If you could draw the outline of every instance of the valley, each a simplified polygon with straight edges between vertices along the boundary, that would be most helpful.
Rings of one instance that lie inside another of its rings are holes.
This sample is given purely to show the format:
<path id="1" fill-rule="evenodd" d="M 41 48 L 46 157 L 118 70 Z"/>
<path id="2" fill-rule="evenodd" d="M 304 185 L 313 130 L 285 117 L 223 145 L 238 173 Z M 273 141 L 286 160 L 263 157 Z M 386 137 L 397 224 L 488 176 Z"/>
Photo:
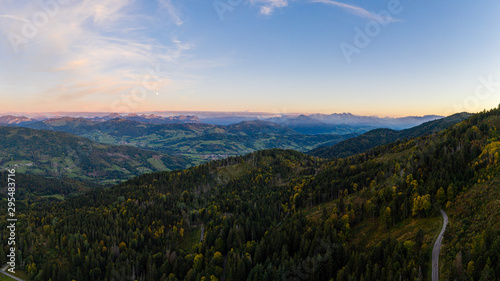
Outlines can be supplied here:
<path id="1" fill-rule="evenodd" d="M 500 123 L 500 108 L 474 115 L 461 122 L 439 132 L 386 144 L 349 157 L 327 160 L 292 150 L 275 149 L 255 151 L 249 154 L 211 161 L 188 169 L 144 174 L 117 185 L 101 188 L 92 188 L 65 200 L 33 196 L 18 202 L 24 211 L 20 236 L 24 243 L 20 251 L 29 280 L 103 280 L 107 278 L 149 280 L 273 280 L 298 278 L 304 280 L 430 280 L 432 270 L 431 257 L 434 240 L 442 227 L 440 209 L 445 209 L 450 221 L 444 236 L 439 272 L 443 279 L 459 275 L 475 279 L 481 276 L 495 276 L 498 272 L 500 220 L 498 211 L 498 174 L 497 151 L 500 146 L 496 128 Z M 455 263 L 460 255 L 460 264 Z"/>
<path id="2" fill-rule="evenodd" d="M 22 125 L 31 128 L 58 131 L 75 134 L 101 143 L 117 145 L 128 145 L 169 154 L 183 156 L 190 160 L 190 165 L 197 165 L 211 160 L 240 155 L 259 150 L 275 148 L 292 149 L 304 152 L 323 145 L 331 145 L 357 135 L 353 133 L 341 135 L 324 134 L 308 135 L 299 133 L 285 126 L 270 122 L 257 120 L 251 121 L 245 121 L 227 126 L 198 123 L 155 124 L 119 119 L 114 119 L 102 122 L 81 118 L 58 118 Z"/>

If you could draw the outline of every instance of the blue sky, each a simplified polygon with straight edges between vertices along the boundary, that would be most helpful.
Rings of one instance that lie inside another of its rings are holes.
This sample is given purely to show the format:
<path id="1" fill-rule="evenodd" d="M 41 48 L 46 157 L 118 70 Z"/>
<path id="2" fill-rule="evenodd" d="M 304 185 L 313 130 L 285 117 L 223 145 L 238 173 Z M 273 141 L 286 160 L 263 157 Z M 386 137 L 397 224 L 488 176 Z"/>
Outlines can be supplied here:
<path id="1" fill-rule="evenodd" d="M 184 0 L 45 0 L 41 1 L 3 0 L 0 15 L 0 112 L 25 111 L 95 111 L 131 112 L 161 110 L 256 111 L 282 113 L 323 113 L 346 112 L 365 115 L 394 116 L 437 114 L 445 115 L 460 111 L 476 112 L 486 108 L 496 107 L 500 102 L 500 0 L 468 1 L 392 0 L 388 1 L 276 0 L 226 0 L 206 1 Z"/>

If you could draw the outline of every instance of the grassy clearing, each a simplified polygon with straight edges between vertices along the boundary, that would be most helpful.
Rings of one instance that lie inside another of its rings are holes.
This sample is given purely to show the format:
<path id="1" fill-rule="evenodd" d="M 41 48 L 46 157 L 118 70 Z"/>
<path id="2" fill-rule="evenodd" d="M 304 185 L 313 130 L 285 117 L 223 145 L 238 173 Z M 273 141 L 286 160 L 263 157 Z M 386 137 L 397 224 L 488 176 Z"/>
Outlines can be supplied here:
<path id="1" fill-rule="evenodd" d="M 396 159 L 400 159 L 405 156 L 407 156 L 414 151 L 414 148 L 412 148 L 401 152 L 384 154 L 384 155 L 378 158 L 374 159 L 375 162 L 379 163 L 391 161 Z"/>
<path id="2" fill-rule="evenodd" d="M 427 251 L 429 252 L 429 262 L 431 262 L 431 253 L 434 241 L 442 226 L 442 217 L 440 215 L 428 218 L 408 218 L 386 230 L 380 222 L 379 218 L 373 218 L 367 219 L 352 227 L 350 238 L 348 243 L 356 245 L 362 248 L 371 248 L 381 241 L 390 237 L 394 238 L 400 241 L 414 240 L 419 229 L 422 229 L 424 236 L 423 242 Z M 324 208 L 329 215 L 336 206 L 337 201 L 331 201 L 311 208 L 305 211 L 306 217 L 312 220 L 317 221 L 321 220 Z M 354 198 L 349 196 L 350 199 L 354 200 Z"/>
<path id="3" fill-rule="evenodd" d="M 16 273 L 15 274 L 11 274 L 19 278 L 26 280 L 28 279 L 28 276 L 26 272 L 21 270 L 16 270 Z"/>
<path id="4" fill-rule="evenodd" d="M 147 161 L 152 165 L 158 170 L 165 171 L 165 170 L 169 171 L 171 169 L 169 169 L 165 166 L 164 162 L 158 159 L 150 158 Z"/>
<path id="5" fill-rule="evenodd" d="M 128 179 L 107 179 L 109 180 L 105 180 L 101 181 L 101 184 L 107 185 L 108 184 L 118 184 L 122 182 L 124 182 Z"/>
<path id="6" fill-rule="evenodd" d="M 251 163 L 249 162 L 244 162 L 246 163 L 241 163 L 224 167 L 220 168 L 219 171 L 219 176 L 222 180 L 226 180 L 227 181 L 231 179 L 238 178 L 246 172 L 250 170 L 251 170 Z"/>
<path id="7" fill-rule="evenodd" d="M 185 234 L 185 236 L 184 240 L 180 243 L 179 247 L 182 249 L 186 251 L 190 251 L 192 247 L 196 245 L 200 240 L 201 230 L 201 226 L 199 227 L 194 227 L 189 230 L 189 232 Z"/>
<path id="8" fill-rule="evenodd" d="M 414 240 L 419 229 L 422 229 L 424 233 L 423 243 L 432 248 L 432 242 L 442 226 L 442 219 L 440 215 L 435 217 L 418 219 L 416 218 L 409 218 L 401 222 L 387 230 L 382 227 L 378 218 L 368 219 L 357 225 L 352 230 L 351 243 L 369 248 L 376 245 L 379 242 L 389 237 L 395 238 L 399 241 Z"/>
<path id="9" fill-rule="evenodd" d="M 4 164 L 4 165 L 9 167 L 17 165 L 18 166 L 24 166 L 29 164 L 33 164 L 33 162 L 32 161 L 24 160 L 19 160 L 17 161 L 10 161 Z"/>
<path id="10" fill-rule="evenodd" d="M 321 219 L 323 213 L 323 209 L 327 209 L 326 210 L 329 215 L 333 209 L 336 205 L 336 201 L 331 201 L 329 202 L 323 203 L 312 208 L 305 210 L 304 213 L 306 217 L 315 221 L 317 221 Z"/>
<path id="11" fill-rule="evenodd" d="M 27 280 L 28 276 L 27 275 L 24 271 L 18 270 L 17 269 L 15 274 L 9 272 L 9 274 L 10 274 L 19 278 L 24 279 L 22 280 Z M 7 276 L 2 273 L 0 273 L 0 281 L 14 281 L 16 280 L 12 278 Z"/>
<path id="12" fill-rule="evenodd" d="M 52 195 L 47 195 L 41 196 L 39 197 L 46 198 L 53 198 L 63 201 L 61 200 L 65 200 L 65 196 L 61 194 L 54 194 Z"/>
<path id="13" fill-rule="evenodd" d="M 12 278 L 7 276 L 2 273 L 0 275 L 0 281 L 14 281 L 16 280 Z"/>

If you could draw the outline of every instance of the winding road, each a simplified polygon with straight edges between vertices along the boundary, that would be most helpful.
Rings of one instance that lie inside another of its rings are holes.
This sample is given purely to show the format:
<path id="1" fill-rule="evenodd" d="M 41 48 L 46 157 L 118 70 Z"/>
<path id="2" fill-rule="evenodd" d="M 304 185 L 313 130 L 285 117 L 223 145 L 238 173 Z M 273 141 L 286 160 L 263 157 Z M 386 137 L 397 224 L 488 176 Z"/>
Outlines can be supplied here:
<path id="1" fill-rule="evenodd" d="M 442 210 L 440 210 L 441 213 L 443 217 L 443 225 L 441 231 L 436 240 L 433 248 L 432 255 L 432 281 L 438 281 L 439 279 L 439 255 L 442 242 L 444 233 L 446 229 L 446 227 L 448 223 L 448 217 L 446 213 Z"/>

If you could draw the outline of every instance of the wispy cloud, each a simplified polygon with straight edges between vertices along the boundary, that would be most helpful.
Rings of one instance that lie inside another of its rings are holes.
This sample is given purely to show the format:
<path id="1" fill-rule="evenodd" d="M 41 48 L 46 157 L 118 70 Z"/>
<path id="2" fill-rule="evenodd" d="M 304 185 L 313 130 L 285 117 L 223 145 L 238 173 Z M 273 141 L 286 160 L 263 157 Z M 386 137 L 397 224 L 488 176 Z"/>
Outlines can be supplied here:
<path id="1" fill-rule="evenodd" d="M 68 1 L 60 6 L 56 15 L 52 16 L 46 24 L 38 29 L 36 35 L 24 45 L 20 54 L 12 57 L 7 34 L 14 33 L 22 35 L 23 25 L 38 12 L 43 10 L 31 1 L 21 0 L 23 5 L 7 5 L 0 16 L 0 57 L 6 64 L 11 66 L 11 75 L 17 75 L 14 80 L 19 81 L 23 72 L 24 79 L 39 86 L 35 89 L 24 89 L 45 102 L 50 100 L 70 102 L 84 99 L 91 100 L 100 99 L 103 104 L 109 103 L 115 97 L 125 93 L 135 86 L 140 85 L 151 70 L 158 66 L 162 69 L 167 69 L 172 77 L 157 77 L 158 87 L 167 87 L 176 83 L 183 84 L 181 76 L 187 71 L 185 65 L 193 64 L 196 60 L 185 55 L 194 47 L 189 43 L 180 41 L 175 37 L 176 27 L 183 23 L 170 0 L 158 0 L 161 7 L 167 9 L 170 18 L 148 18 L 143 14 L 135 14 L 134 9 L 139 0 L 94 0 Z M 150 37 L 151 33 L 157 32 L 160 28 L 164 37 Z"/>
<path id="2" fill-rule="evenodd" d="M 348 4 L 332 0 L 311 0 L 312 3 L 320 3 L 335 6 L 340 8 L 352 14 L 360 17 L 369 19 L 374 20 L 388 22 L 400 22 L 401 20 L 396 18 L 383 16 L 377 14 L 369 11 L 361 7 Z M 276 8 L 282 8 L 287 7 L 291 0 L 250 0 L 251 5 L 260 6 L 260 14 L 265 15 L 270 15 L 274 12 Z M 166 0 L 157 0 L 160 1 L 168 1 Z"/>
<path id="3" fill-rule="evenodd" d="M 260 13 L 264 15 L 271 15 L 277 7 L 278 8 L 282 8 L 288 6 L 288 0 L 250 0 L 251 4 L 260 6 Z"/>
<path id="4" fill-rule="evenodd" d="M 171 0 L 157 0 L 159 4 L 162 8 L 166 9 L 168 13 L 172 19 L 175 23 L 175 24 L 179 26 L 183 24 L 183 22 L 180 17 L 179 13 L 176 7 L 173 5 Z"/>
<path id="5" fill-rule="evenodd" d="M 402 20 L 390 17 L 386 17 L 370 12 L 363 8 L 356 6 L 343 3 L 337 1 L 329 0 L 314 0 L 311 2 L 316 3 L 321 3 L 329 5 L 332 5 L 343 9 L 350 13 L 360 17 L 369 19 L 373 20 L 389 22 L 399 22 Z"/>
<path id="6" fill-rule="evenodd" d="M 18 16 L 8 15 L 0 15 L 0 19 L 1 18 L 11 19 L 24 22 L 30 22 L 30 21 L 24 18 L 16 17 Z"/>

